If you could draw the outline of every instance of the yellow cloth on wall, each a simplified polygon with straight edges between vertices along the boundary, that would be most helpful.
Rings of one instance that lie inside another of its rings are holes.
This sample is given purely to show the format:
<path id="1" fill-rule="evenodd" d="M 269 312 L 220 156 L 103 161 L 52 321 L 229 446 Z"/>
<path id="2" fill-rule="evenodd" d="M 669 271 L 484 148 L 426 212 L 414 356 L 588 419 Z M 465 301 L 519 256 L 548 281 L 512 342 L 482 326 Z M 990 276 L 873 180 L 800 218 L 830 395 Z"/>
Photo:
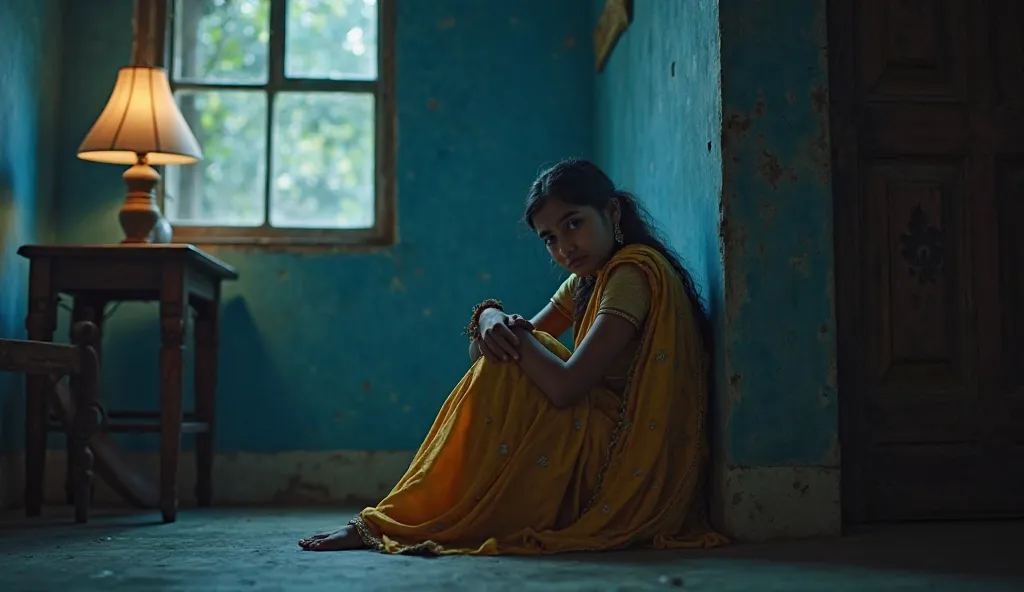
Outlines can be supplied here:
<path id="1" fill-rule="evenodd" d="M 648 288 L 648 312 L 640 315 L 635 307 L 636 289 L 623 292 L 634 297 L 616 305 L 646 319 L 629 379 L 622 393 L 595 387 L 579 404 L 567 409 L 556 409 L 515 363 L 494 364 L 481 357 L 451 392 L 404 477 L 376 507 L 364 509 L 352 522 L 367 545 L 388 553 L 474 554 L 543 554 L 644 545 L 656 547 L 712 547 L 727 541 L 708 527 L 701 497 L 708 455 L 705 414 L 707 406 L 706 359 L 689 299 L 669 262 L 652 248 L 634 245 L 621 249 L 598 275 L 592 298 L 574 336 L 578 347 L 606 302 L 616 303 L 609 286 L 625 287 L 637 277 L 629 268 L 644 274 Z M 572 354 L 553 337 L 536 331 L 534 337 L 564 360 Z"/>

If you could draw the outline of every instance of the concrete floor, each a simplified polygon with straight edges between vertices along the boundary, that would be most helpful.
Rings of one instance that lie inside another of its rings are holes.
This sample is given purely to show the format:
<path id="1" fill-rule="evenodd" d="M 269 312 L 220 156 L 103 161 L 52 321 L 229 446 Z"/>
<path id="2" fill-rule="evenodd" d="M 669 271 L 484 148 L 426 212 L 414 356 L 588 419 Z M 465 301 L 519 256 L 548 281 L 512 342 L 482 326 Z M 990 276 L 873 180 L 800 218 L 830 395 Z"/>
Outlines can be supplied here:
<path id="1" fill-rule="evenodd" d="M 723 592 L 744 591 L 917 591 L 1024 590 L 1024 522 L 953 524 L 924 524 L 880 527 L 841 539 L 736 546 L 710 551 L 670 552 L 637 551 L 535 558 L 448 558 L 390 557 L 371 552 L 313 553 L 298 550 L 296 539 L 342 521 L 350 513 L 306 510 L 184 510 L 176 524 L 160 525 L 155 514 L 99 511 L 88 525 L 72 525 L 68 509 L 51 507 L 42 519 L 28 520 L 15 513 L 0 515 L 0 591 L 29 591 L 264 590 L 399 591 L 403 590 L 484 591 L 501 590 L 634 591 L 675 589 Z"/>

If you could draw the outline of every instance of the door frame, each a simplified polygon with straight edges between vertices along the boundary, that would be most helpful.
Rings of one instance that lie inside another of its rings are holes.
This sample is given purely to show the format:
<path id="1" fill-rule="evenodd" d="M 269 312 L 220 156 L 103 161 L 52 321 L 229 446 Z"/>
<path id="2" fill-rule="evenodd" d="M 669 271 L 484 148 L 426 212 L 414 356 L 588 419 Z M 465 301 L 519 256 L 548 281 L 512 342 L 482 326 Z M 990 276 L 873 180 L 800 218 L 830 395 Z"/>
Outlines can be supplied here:
<path id="1" fill-rule="evenodd" d="M 857 194 L 859 157 L 857 141 L 858 119 L 856 55 L 854 28 L 850 25 L 856 19 L 855 0 L 826 0 L 827 22 L 827 48 L 829 76 L 829 119 L 831 143 L 831 174 L 833 205 L 834 290 L 836 325 L 838 406 L 839 410 L 839 435 L 841 450 L 841 508 L 844 526 L 864 521 L 867 515 L 866 498 L 864 491 L 865 466 L 863 448 L 857 445 L 859 435 L 863 435 L 864 412 L 859 379 L 863 365 L 857 327 L 861 315 L 859 287 L 862 283 L 858 257 L 863 220 Z"/>

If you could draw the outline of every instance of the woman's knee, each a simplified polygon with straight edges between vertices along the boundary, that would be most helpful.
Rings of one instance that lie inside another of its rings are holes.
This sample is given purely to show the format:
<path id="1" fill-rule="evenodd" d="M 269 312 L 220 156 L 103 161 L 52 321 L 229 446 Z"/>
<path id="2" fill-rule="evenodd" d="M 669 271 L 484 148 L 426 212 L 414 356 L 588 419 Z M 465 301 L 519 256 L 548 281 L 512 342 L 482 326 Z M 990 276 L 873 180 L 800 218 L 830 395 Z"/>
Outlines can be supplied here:
<path id="1" fill-rule="evenodd" d="M 560 341 L 550 334 L 540 331 L 533 331 L 532 334 L 538 341 L 542 345 L 552 353 L 560 357 L 561 359 L 566 360 L 570 357 L 571 353 Z"/>
<path id="2" fill-rule="evenodd" d="M 571 353 L 567 348 L 551 335 L 547 333 L 539 331 L 533 331 L 532 336 L 544 347 L 564 361 L 569 359 Z M 513 360 L 493 362 L 485 356 L 480 356 L 476 363 L 479 367 L 479 371 L 489 373 L 500 372 L 522 372 L 521 368 Z M 526 334 L 525 332 L 519 334 L 522 339 Z"/>

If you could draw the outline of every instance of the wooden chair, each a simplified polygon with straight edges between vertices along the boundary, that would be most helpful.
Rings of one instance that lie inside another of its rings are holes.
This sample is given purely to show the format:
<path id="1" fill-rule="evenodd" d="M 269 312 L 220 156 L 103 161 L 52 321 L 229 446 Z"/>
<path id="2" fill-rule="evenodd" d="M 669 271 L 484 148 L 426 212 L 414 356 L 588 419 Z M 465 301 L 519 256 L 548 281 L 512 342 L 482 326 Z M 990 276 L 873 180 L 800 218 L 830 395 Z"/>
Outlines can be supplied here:
<path id="1" fill-rule="evenodd" d="M 50 382 L 51 399 L 56 396 L 56 388 L 64 375 L 70 378 L 70 391 L 74 401 L 74 416 L 66 427 L 69 440 L 69 491 L 73 496 L 76 523 L 87 522 L 93 482 L 93 453 L 90 449 L 90 441 L 100 429 L 104 419 L 99 402 L 99 364 L 98 351 L 99 329 L 93 322 L 75 322 L 72 331 L 72 345 L 23 340 L 0 339 L 0 371 L 47 376 Z"/>

